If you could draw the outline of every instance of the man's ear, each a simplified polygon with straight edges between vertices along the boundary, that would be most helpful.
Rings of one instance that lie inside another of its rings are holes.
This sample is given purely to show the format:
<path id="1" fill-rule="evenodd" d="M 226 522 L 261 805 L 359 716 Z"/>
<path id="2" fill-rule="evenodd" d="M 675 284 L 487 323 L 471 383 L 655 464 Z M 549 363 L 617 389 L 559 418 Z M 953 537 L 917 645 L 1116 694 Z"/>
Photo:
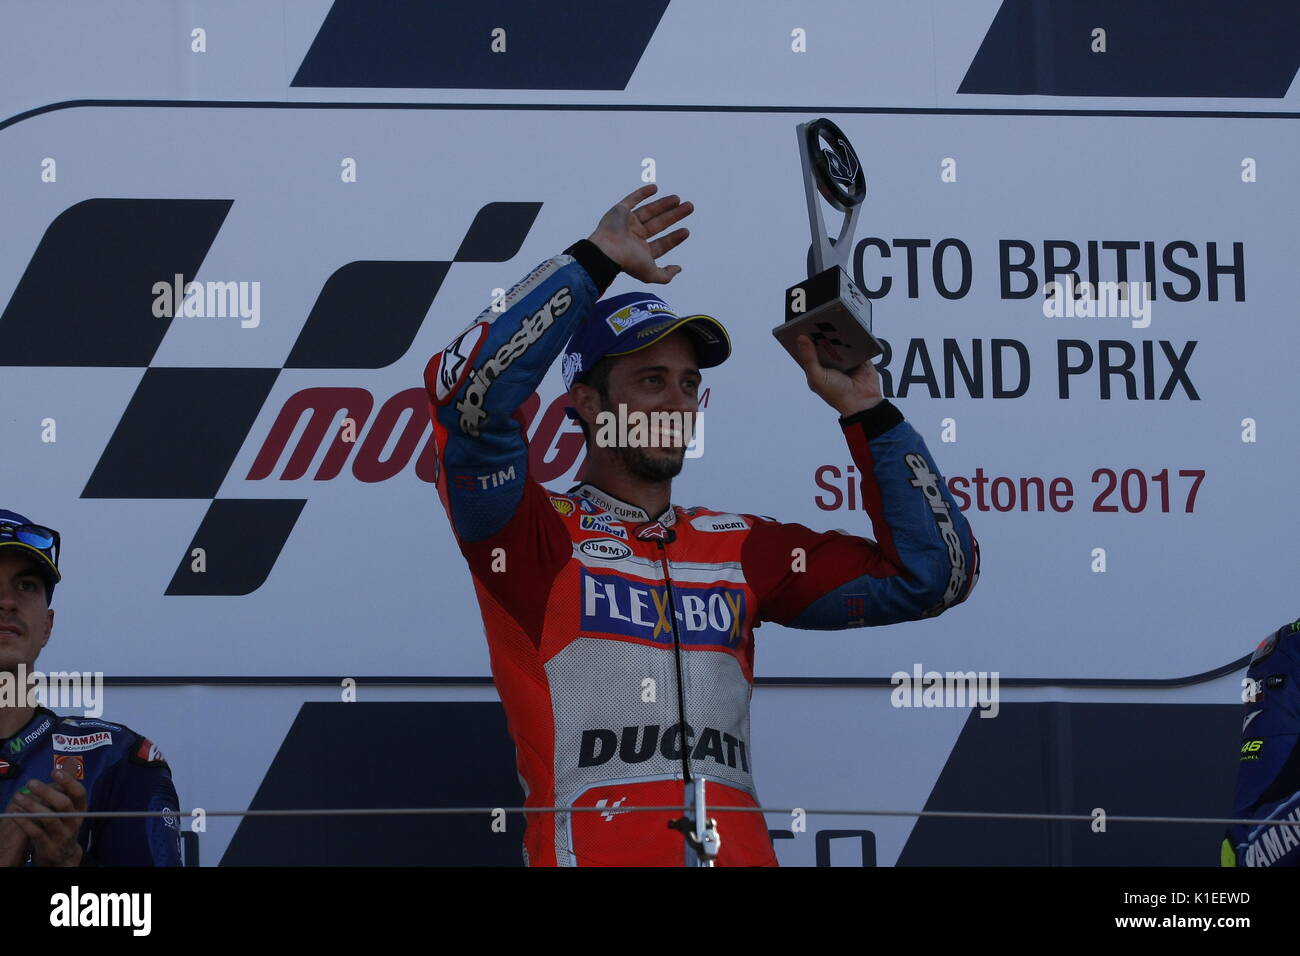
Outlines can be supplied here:
<path id="1" fill-rule="evenodd" d="M 597 389 L 589 385 L 581 383 L 575 383 L 571 388 L 569 394 L 571 406 L 577 411 L 580 418 L 594 431 L 597 427 L 597 416 L 603 409 L 603 403 Z"/>
<path id="2" fill-rule="evenodd" d="M 55 614 L 54 610 L 47 608 L 47 622 L 46 633 L 41 645 L 42 650 L 51 638 Z"/>

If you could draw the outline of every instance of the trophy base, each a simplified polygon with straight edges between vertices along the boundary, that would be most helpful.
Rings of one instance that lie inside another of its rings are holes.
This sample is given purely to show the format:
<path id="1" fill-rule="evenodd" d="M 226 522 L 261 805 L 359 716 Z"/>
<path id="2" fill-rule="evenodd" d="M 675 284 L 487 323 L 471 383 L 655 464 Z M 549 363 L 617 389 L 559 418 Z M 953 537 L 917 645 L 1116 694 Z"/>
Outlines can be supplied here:
<path id="1" fill-rule="evenodd" d="M 785 302 L 786 321 L 771 332 L 797 361 L 797 337 L 808 334 L 816 346 L 821 365 L 847 372 L 883 353 L 883 348 L 871 332 L 872 304 L 840 266 L 834 266 L 788 289 Z"/>

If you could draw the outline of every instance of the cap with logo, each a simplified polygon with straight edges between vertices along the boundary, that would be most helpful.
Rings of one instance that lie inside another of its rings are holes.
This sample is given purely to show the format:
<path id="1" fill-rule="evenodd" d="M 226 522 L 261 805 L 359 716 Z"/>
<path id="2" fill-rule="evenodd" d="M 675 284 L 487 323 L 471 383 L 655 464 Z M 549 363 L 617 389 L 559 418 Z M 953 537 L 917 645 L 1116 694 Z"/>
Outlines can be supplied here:
<path id="1" fill-rule="evenodd" d="M 572 335 L 562 359 L 562 372 L 566 390 L 581 381 L 603 357 L 626 355 L 649 347 L 680 328 L 692 332 L 700 368 L 718 366 L 730 356 L 730 342 L 728 332 L 717 319 L 706 315 L 679 316 L 658 296 L 645 292 L 630 292 L 599 301 Z M 577 417 L 570 408 L 570 417 Z"/>
<path id="2" fill-rule="evenodd" d="M 60 537 L 57 531 L 35 524 L 20 514 L 0 508 L 0 548 L 15 548 L 33 557 L 46 582 L 47 600 L 52 599 L 55 584 L 61 580 L 61 574 L 58 568 L 58 559 L 60 547 Z"/>

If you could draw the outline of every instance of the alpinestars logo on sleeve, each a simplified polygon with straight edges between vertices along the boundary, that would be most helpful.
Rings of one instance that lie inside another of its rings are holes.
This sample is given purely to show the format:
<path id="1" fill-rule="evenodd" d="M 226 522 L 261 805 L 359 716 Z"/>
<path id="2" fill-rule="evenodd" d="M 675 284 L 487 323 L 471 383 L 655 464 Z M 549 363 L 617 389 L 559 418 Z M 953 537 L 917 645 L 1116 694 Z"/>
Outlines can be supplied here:
<path id="1" fill-rule="evenodd" d="M 473 373 L 463 396 L 454 406 L 461 414 L 459 424 L 462 431 L 472 437 L 479 437 L 479 427 L 488 417 L 485 407 L 487 393 L 493 383 L 553 325 L 555 320 L 566 313 L 572 302 L 572 291 L 566 286 L 555 292 L 543 307 L 523 321 L 522 325 L 498 351 Z"/>
<path id="2" fill-rule="evenodd" d="M 950 571 L 947 587 L 940 603 L 926 612 L 926 616 L 933 616 L 956 602 L 961 593 L 967 577 L 965 556 L 960 539 L 951 516 L 949 504 L 942 496 L 938 477 L 930 468 L 924 457 L 915 453 L 909 453 L 904 459 L 914 476 L 909 483 L 922 491 L 933 514 L 941 537 L 948 551 Z"/>

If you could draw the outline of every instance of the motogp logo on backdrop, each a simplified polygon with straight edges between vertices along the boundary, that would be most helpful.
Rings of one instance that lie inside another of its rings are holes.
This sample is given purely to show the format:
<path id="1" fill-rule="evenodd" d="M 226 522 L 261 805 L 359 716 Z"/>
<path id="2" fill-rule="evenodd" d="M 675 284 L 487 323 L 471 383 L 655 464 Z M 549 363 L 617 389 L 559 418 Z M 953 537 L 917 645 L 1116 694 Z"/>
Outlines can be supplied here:
<path id="1" fill-rule="evenodd" d="M 540 212 L 541 203 L 491 202 L 481 206 L 463 237 L 447 236 L 446 247 L 459 250 L 452 261 L 374 260 L 359 245 L 355 260 L 337 267 L 311 299 L 298 303 L 300 328 L 288 355 L 262 356 L 247 368 L 155 365 L 167 336 L 188 336 L 184 317 L 154 314 L 152 287 L 163 276 L 191 283 L 216 242 L 234 199 L 93 199 L 66 208 L 50 223 L 0 318 L 0 365 L 21 368 L 109 368 L 142 370 L 136 387 L 80 492 L 87 499 L 208 501 L 207 512 L 180 557 L 166 594 L 240 595 L 257 590 L 270 573 L 308 500 L 277 497 L 218 497 L 227 481 L 259 482 L 272 476 L 298 424 L 307 421 L 279 476 L 282 481 L 304 477 L 321 447 L 326 449 L 314 480 L 330 480 L 350 461 L 354 477 L 365 484 L 391 479 L 413 461 L 419 478 L 436 482 L 437 462 L 425 389 L 411 387 L 381 402 L 363 385 L 320 387 L 310 380 L 326 370 L 335 382 L 339 371 L 351 371 L 359 384 L 405 357 L 427 319 L 454 330 L 465 327 L 464 311 L 433 308 L 443 281 L 456 262 L 507 264 L 515 258 Z M 545 481 L 573 468 L 582 447 L 581 434 L 560 434 L 563 409 L 550 406 L 537 424 L 544 440 L 534 475 Z M 475 323 L 443 351 L 443 376 L 435 384 L 436 396 L 448 395 L 472 373 L 487 327 Z M 265 432 L 256 430 L 272 392 L 283 377 L 296 386 Z M 357 302 L 374 302 L 374 289 L 383 289 L 383 315 L 359 320 Z M 231 475 L 232 465 L 250 444 L 258 451 L 248 475 Z M 190 562 L 196 548 L 210 558 L 200 575 Z M 528 419 L 536 417 L 541 401 L 534 395 L 521 410 Z M 517 354 L 495 355 L 497 373 Z M 293 302 L 276 309 L 293 321 Z M 239 544 L 251 538 L 261 543 L 254 552 Z M 542 332 L 539 321 L 527 333 Z"/>

